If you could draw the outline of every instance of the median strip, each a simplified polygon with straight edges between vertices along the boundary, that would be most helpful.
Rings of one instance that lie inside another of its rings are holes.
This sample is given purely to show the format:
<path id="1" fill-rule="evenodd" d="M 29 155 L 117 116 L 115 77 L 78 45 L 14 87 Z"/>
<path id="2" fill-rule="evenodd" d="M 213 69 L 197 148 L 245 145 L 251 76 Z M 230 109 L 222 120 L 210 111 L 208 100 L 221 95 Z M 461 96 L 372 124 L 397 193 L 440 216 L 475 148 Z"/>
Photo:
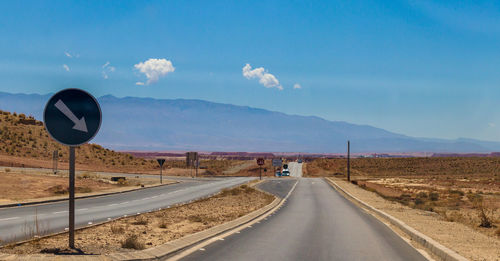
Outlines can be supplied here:
<path id="1" fill-rule="evenodd" d="M 184 242 L 207 235 L 216 227 L 225 227 L 230 228 L 230 223 L 245 217 L 250 213 L 265 211 L 274 202 L 274 197 L 244 185 L 233 189 L 227 189 L 212 197 L 196 201 L 192 203 L 173 207 L 158 211 L 124 218 L 77 231 L 76 236 L 76 246 L 86 254 L 107 255 L 114 252 L 114 255 L 108 256 L 115 258 L 132 255 L 130 251 L 145 248 L 140 255 L 151 254 L 166 248 L 172 248 L 176 249 Z M 28 253 L 34 255 L 42 253 L 66 253 L 67 233 L 54 236 L 32 241 L 18 245 L 11 245 L 0 250 L 9 254 L 15 254 Z"/>

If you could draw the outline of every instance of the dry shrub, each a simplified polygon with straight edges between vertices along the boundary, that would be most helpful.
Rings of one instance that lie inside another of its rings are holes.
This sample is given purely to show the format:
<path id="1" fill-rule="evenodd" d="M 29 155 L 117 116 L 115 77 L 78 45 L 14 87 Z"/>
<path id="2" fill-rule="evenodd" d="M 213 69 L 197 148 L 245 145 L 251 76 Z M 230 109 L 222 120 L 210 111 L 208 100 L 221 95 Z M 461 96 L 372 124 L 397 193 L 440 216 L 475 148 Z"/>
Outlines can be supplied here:
<path id="1" fill-rule="evenodd" d="M 437 201 L 439 198 L 439 193 L 437 192 L 430 192 L 429 195 L 430 200 L 433 201 Z"/>
<path id="2" fill-rule="evenodd" d="M 451 222 L 457 222 L 463 219 L 463 215 L 459 212 L 455 211 L 446 211 L 445 213 L 444 211 L 444 216 L 446 220 L 446 221 Z"/>
<path id="3" fill-rule="evenodd" d="M 168 222 L 165 220 L 161 220 L 158 226 L 160 228 L 166 229 L 168 226 Z"/>
<path id="4" fill-rule="evenodd" d="M 498 228 L 495 232 L 495 233 L 499 238 L 500 236 L 500 228 Z"/>
<path id="5" fill-rule="evenodd" d="M 147 218 L 141 215 L 137 217 L 134 222 L 131 223 L 134 225 L 147 225 L 149 222 Z"/>
<path id="6" fill-rule="evenodd" d="M 123 234 L 125 230 L 123 227 L 117 224 L 112 224 L 110 227 L 112 233 L 115 234 Z"/>
<path id="7" fill-rule="evenodd" d="M 141 250 L 145 248 L 145 246 L 144 244 L 137 235 L 130 235 L 123 241 L 122 242 L 121 247 L 124 248 L 130 249 Z"/>
<path id="8" fill-rule="evenodd" d="M 188 218 L 189 221 L 192 222 L 199 222 L 199 223 L 203 222 L 203 218 L 199 215 L 190 215 Z"/>

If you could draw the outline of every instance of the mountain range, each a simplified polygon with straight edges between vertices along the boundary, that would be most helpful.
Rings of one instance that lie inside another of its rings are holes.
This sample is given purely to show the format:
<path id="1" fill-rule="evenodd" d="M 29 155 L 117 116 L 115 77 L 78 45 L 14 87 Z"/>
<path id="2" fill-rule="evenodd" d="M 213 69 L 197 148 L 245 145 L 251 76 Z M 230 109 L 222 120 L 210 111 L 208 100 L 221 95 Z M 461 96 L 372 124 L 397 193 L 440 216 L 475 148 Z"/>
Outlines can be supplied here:
<path id="1" fill-rule="evenodd" d="M 464 138 L 452 140 L 410 137 L 367 125 L 358 125 L 340 121 L 329 121 L 318 117 L 293 115 L 244 106 L 216 103 L 202 100 L 180 99 L 160 99 L 129 97 L 119 98 L 109 95 L 98 98 L 103 115 L 103 120 L 100 131 L 92 142 L 117 150 L 144 150 L 153 151 L 176 150 L 217 151 L 239 151 L 333 153 L 345 152 L 347 139 L 351 141 L 351 151 L 356 152 L 452 152 L 456 153 L 471 152 L 487 152 L 500 151 L 500 142 L 491 142 Z M 27 94 L 15 94 L 0 92 L 0 110 L 27 114 L 41 120 L 45 104 L 51 95 Z"/>

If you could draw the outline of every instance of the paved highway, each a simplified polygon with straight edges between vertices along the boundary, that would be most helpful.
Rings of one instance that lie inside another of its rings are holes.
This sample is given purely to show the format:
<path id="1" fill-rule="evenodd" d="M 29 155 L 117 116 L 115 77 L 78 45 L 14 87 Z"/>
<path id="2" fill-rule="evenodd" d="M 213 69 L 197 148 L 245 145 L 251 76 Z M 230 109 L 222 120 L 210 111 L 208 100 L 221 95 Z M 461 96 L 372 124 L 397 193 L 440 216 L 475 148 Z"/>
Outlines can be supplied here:
<path id="1" fill-rule="evenodd" d="M 289 162 L 288 165 L 291 177 L 302 177 L 302 163 L 293 162 Z"/>
<path id="2" fill-rule="evenodd" d="M 221 178 L 211 179 L 204 181 L 196 180 L 183 182 L 166 186 L 158 187 L 112 195 L 93 198 L 81 199 L 76 200 L 75 207 L 76 211 L 75 226 L 80 227 L 89 224 L 103 221 L 127 215 L 135 214 L 166 207 L 175 204 L 186 202 L 215 193 L 222 189 L 244 183 L 254 178 L 238 177 L 236 178 Z M 64 231 L 68 226 L 68 201 L 54 203 L 21 207 L 8 208 L 0 209 L 0 242 L 4 243 L 22 240 L 30 236 L 35 231 L 37 225 L 42 233 Z"/>
<path id="3" fill-rule="evenodd" d="M 211 244 L 183 258 L 182 260 L 426 260 L 423 256 L 386 226 L 348 201 L 321 179 L 312 179 L 300 178 L 296 187 L 283 207 L 274 214 L 261 222 L 228 237 L 223 240 Z M 283 186 L 292 179 L 277 179 L 270 181 L 277 184 L 260 185 L 262 189 L 284 195 L 283 188 L 290 190 L 291 186 Z"/>

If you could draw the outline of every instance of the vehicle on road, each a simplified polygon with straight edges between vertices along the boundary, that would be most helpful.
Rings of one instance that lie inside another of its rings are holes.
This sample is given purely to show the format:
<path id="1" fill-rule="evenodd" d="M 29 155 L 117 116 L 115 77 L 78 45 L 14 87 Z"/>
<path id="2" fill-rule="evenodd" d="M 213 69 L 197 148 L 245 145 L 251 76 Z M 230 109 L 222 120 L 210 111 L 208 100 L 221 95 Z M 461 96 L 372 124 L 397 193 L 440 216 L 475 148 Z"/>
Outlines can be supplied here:
<path id="1" fill-rule="evenodd" d="M 275 176 L 278 177 L 282 176 L 282 174 L 278 169 L 275 173 Z"/>
<path id="2" fill-rule="evenodd" d="M 282 176 L 290 176 L 290 173 L 288 169 L 283 169 L 282 174 Z"/>
<path id="3" fill-rule="evenodd" d="M 302 163 L 302 160 L 300 159 L 296 162 L 301 163 Z"/>

